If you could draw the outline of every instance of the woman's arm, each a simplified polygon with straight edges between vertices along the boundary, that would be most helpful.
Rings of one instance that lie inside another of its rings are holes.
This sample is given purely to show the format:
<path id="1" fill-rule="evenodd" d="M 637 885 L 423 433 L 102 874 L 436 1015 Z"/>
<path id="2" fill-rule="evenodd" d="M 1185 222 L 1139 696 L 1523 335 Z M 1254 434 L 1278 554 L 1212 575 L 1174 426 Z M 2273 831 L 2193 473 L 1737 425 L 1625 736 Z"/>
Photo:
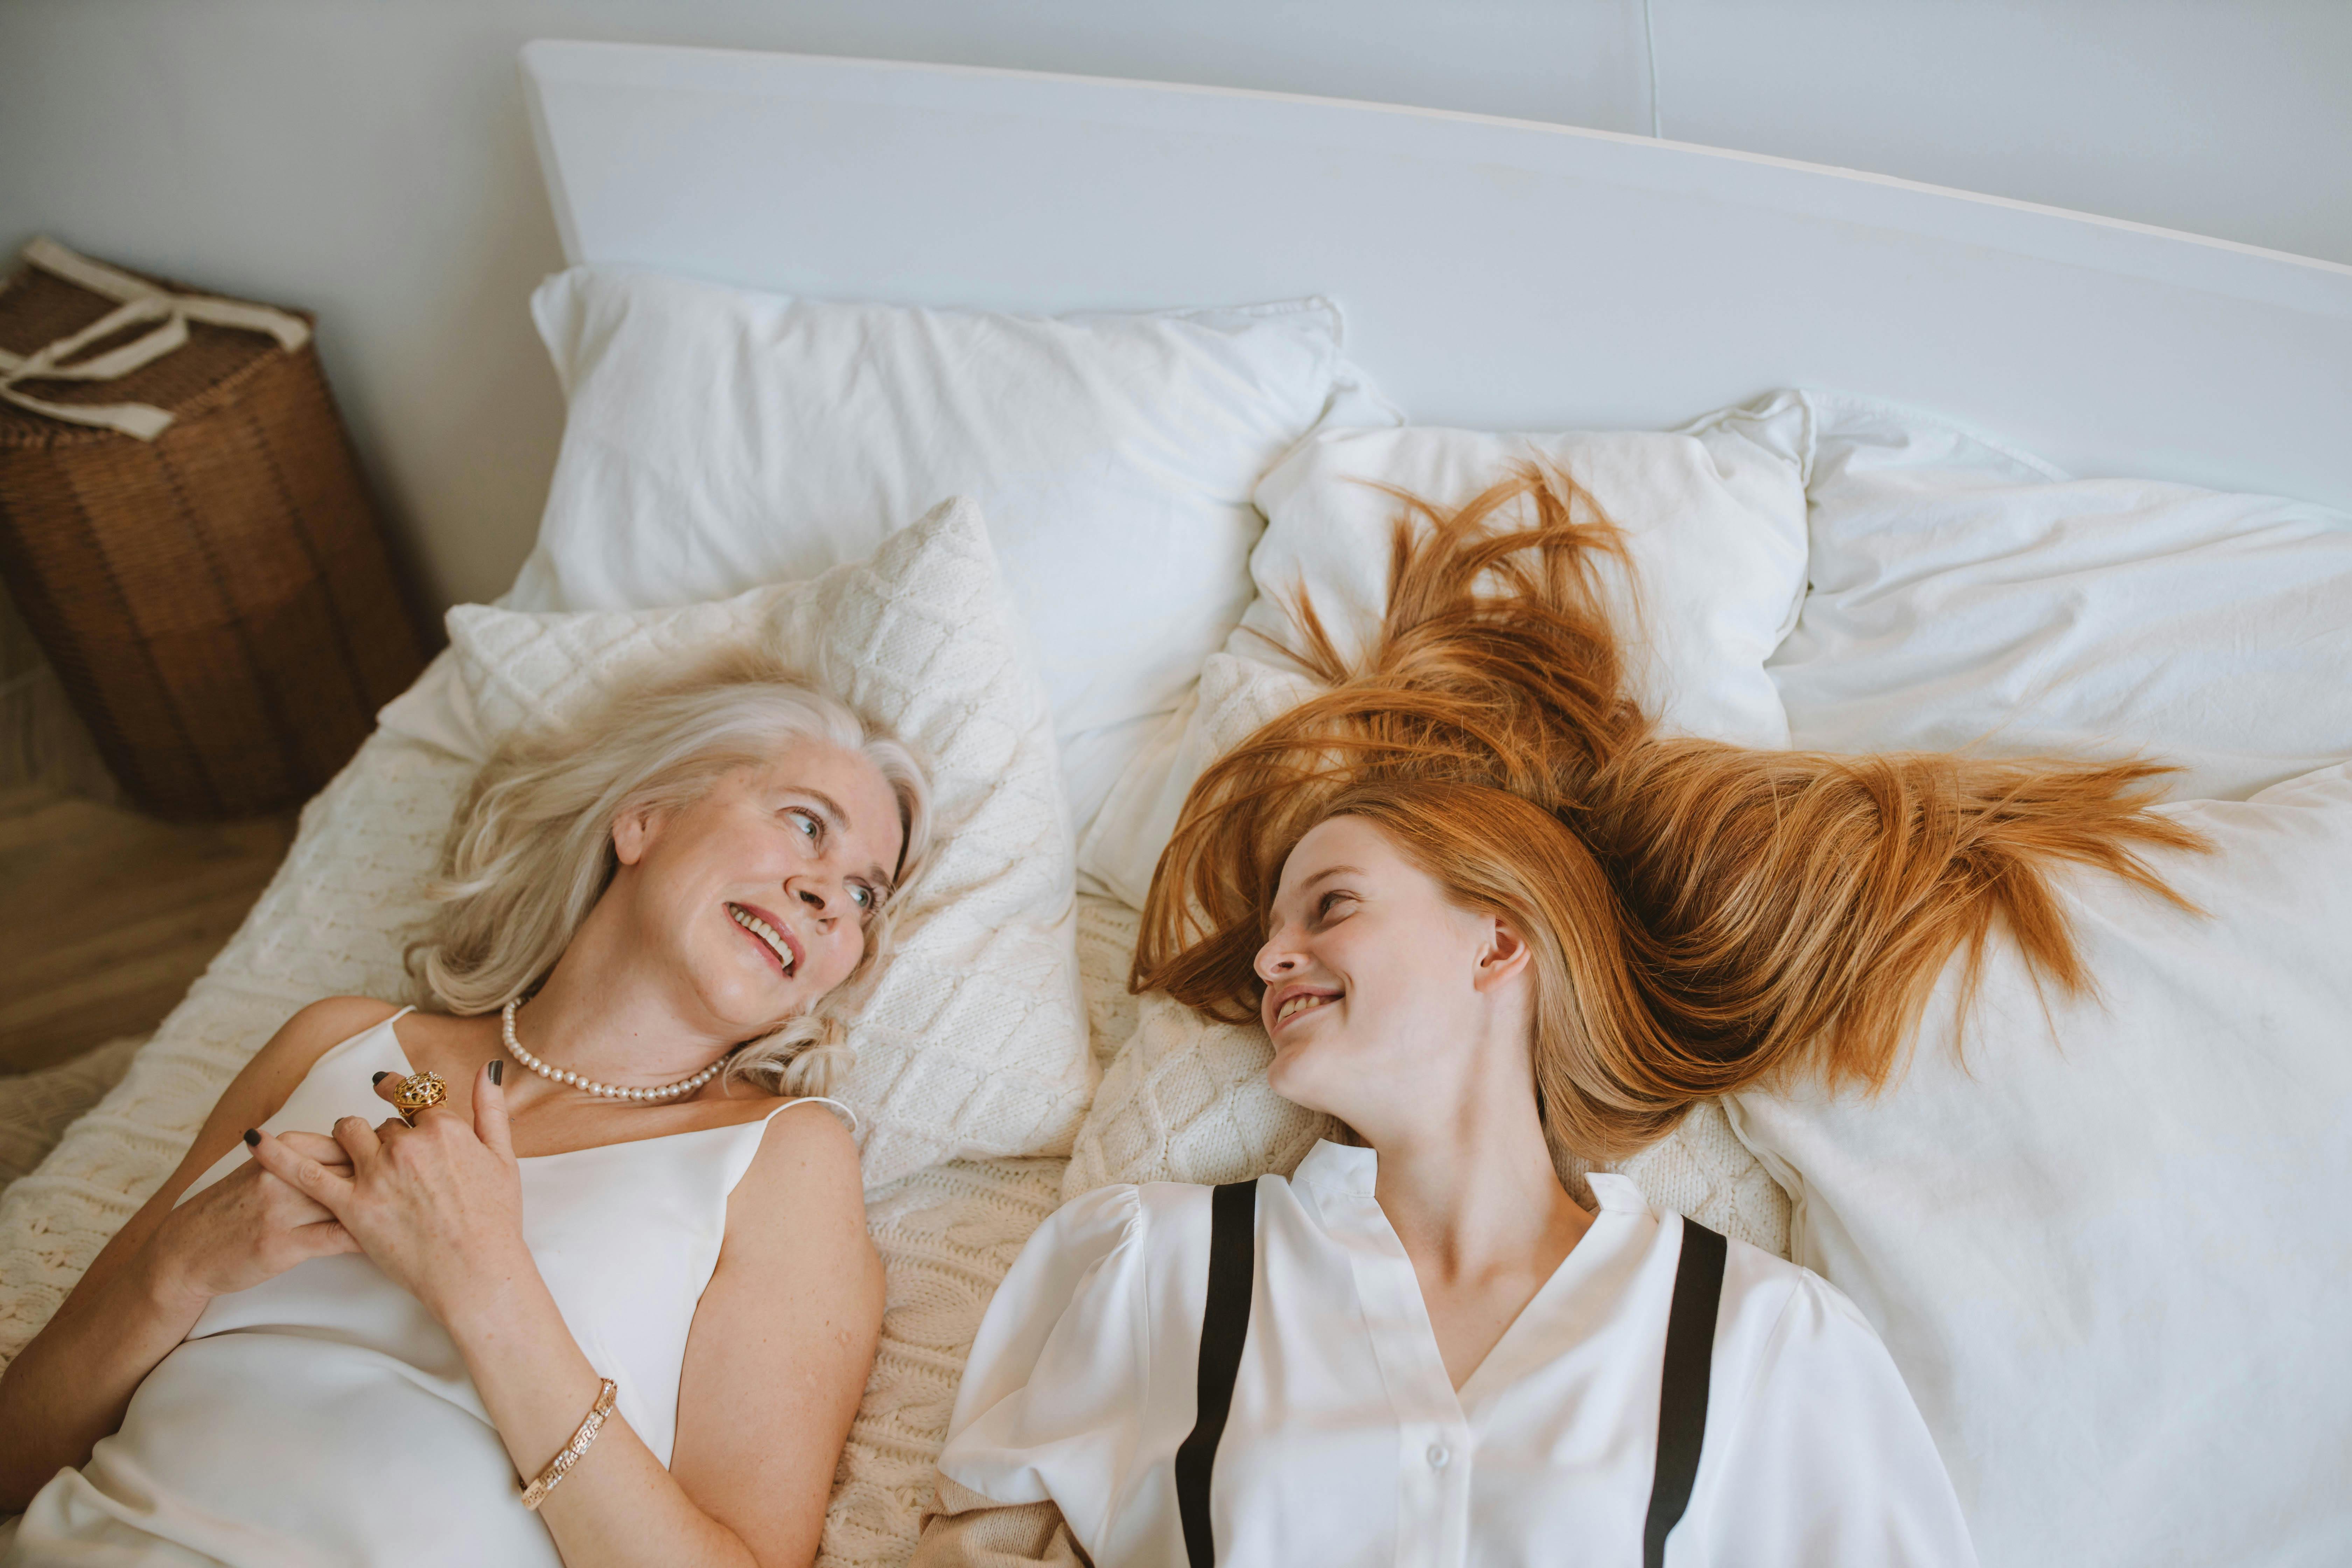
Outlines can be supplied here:
<path id="1" fill-rule="evenodd" d="M 1124 1184 L 1086 1194 L 1061 1207 L 1034 1232 L 994 1293 L 974 1341 L 940 1460 L 935 1501 L 909 1568 L 1061 1568 L 1090 1562 L 1072 1511 L 1102 1525 L 1129 1480 L 1129 1463 L 1156 1420 L 1169 1418 L 1151 1398 L 1149 1292 L 1155 1237 L 1157 1232 L 1139 1188 Z M 1208 1189 L 1167 1188 L 1178 1207 L 1198 1206 L 1198 1241 L 1206 1258 Z"/>
<path id="2" fill-rule="evenodd" d="M 810 1563 L 816 1555 L 837 1467 L 873 1367 L 885 1307 L 884 1268 L 868 1233 L 856 1143 L 833 1110 L 812 1104 L 772 1118 L 759 1155 L 730 1199 L 726 1243 L 716 1272 L 698 1308 L 684 1364 L 672 1472 L 688 1493 L 746 1542 L 761 1568 Z M 568 1568 L 592 1567 L 567 1552 Z"/>
<path id="3" fill-rule="evenodd" d="M 855 1144 L 828 1111 L 814 1107 L 776 1116 L 730 1201 L 721 1258 L 696 1310 L 682 1372 L 672 1465 L 667 1470 L 617 1412 L 541 1510 L 569 1568 L 648 1564 L 749 1568 L 807 1563 L 814 1557 L 835 1465 L 872 1363 L 883 1304 L 879 1263 L 866 1235 Z M 415 1128 L 343 1119 L 334 1131 L 353 1163 L 348 1178 L 265 1138 L 257 1157 L 332 1210 L 381 1268 L 412 1292 L 450 1332 L 520 1479 L 535 1477 L 568 1441 L 595 1400 L 602 1373 L 578 1347 L 521 1237 L 520 1187 L 500 1089 L 486 1069 L 473 1086 L 474 1125 L 450 1111 L 425 1111 Z"/>
<path id="4" fill-rule="evenodd" d="M 867 1234 L 856 1145 L 834 1112 L 815 1105 L 772 1120 L 758 1155 L 730 1199 L 727 1235 L 718 1267 L 697 1308 L 682 1370 L 671 1468 L 665 1471 L 634 1432 L 610 1420 L 581 1463 L 541 1509 L 569 1568 L 618 1568 L 625 1563 L 806 1565 L 815 1557 L 837 1464 L 873 1363 L 883 1308 L 882 1269 Z M 459 1340 L 471 1365 L 499 1365 L 497 1394 L 484 1383 L 484 1397 L 524 1478 L 535 1474 L 569 1438 L 597 1392 L 598 1375 L 566 1337 L 543 1375 L 526 1373 L 531 1355 L 498 1337 L 503 1325 L 495 1317 Z"/>
<path id="5" fill-rule="evenodd" d="M 1687 1560 L 1759 1568 L 1977 1568 L 1968 1526 L 1935 1443 L 1887 1350 L 1856 1308 L 1830 1284 L 1808 1272 L 1796 1283 L 1761 1346 L 1748 1389 L 1723 1391 L 1729 1403 L 1712 1487 L 1702 1459 L 1702 1515 L 1681 1527 L 1699 1533 L 1705 1549 Z M 1708 1445 L 1718 1441 L 1711 1420 Z"/>
<path id="6" fill-rule="evenodd" d="M 325 1050 L 387 1016 L 394 1009 L 372 999 L 344 997 L 316 1003 L 292 1016 L 232 1080 L 177 1169 L 106 1245 L 47 1326 L 0 1374 L 0 1512 L 17 1512 L 58 1469 L 85 1462 L 96 1442 L 116 1430 L 138 1384 L 182 1341 L 212 1298 L 259 1283 L 308 1258 L 356 1249 L 329 1212 L 255 1165 L 238 1171 L 184 1206 L 175 1206 L 192 1184 L 239 1142 L 245 1131 L 277 1112 Z M 341 1162 L 332 1142 L 317 1136 L 303 1140 L 305 1152 L 324 1162 Z"/>

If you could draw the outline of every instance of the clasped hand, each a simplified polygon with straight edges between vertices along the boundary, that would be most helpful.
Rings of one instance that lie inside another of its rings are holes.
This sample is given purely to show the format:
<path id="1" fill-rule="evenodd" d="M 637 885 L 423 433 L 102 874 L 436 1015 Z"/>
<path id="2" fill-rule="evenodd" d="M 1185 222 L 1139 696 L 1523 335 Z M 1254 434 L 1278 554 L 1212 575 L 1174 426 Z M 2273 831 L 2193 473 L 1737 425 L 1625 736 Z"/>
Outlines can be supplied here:
<path id="1" fill-rule="evenodd" d="M 471 1121 L 445 1107 L 420 1111 L 413 1128 L 395 1116 L 373 1126 L 356 1115 L 340 1119 L 331 1130 L 341 1161 L 313 1157 L 319 1151 L 294 1136 L 262 1135 L 253 1150 L 256 1162 L 324 1209 L 383 1272 L 411 1293 L 446 1327 L 468 1307 L 483 1307 L 531 1266 L 522 1231 L 520 1171 L 512 1148 L 502 1092 L 484 1069 L 475 1077 Z M 388 1076 L 377 1083 L 378 1093 L 390 1101 L 398 1079 Z"/>
<path id="2" fill-rule="evenodd" d="M 329 1209 L 257 1163 L 249 1162 L 174 1209 L 153 1244 L 165 1264 L 164 1280 L 198 1310 L 212 1298 L 249 1289 L 310 1258 L 358 1251 L 359 1247 Z M 304 1157 L 337 1173 L 349 1170 L 348 1159 L 339 1143 L 320 1133 L 289 1131 L 278 1141 L 287 1158 Z"/>

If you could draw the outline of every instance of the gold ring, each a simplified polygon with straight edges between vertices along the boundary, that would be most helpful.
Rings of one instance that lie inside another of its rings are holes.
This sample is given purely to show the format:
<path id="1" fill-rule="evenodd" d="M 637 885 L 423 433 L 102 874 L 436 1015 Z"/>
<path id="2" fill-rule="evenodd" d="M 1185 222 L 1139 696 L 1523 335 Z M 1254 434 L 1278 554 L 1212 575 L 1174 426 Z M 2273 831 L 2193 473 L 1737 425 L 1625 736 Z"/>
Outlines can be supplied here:
<path id="1" fill-rule="evenodd" d="M 446 1100 L 446 1084 L 438 1074 L 430 1070 L 407 1077 L 397 1085 L 394 1096 L 394 1104 L 405 1123 L 414 1128 L 417 1113 L 441 1104 Z"/>

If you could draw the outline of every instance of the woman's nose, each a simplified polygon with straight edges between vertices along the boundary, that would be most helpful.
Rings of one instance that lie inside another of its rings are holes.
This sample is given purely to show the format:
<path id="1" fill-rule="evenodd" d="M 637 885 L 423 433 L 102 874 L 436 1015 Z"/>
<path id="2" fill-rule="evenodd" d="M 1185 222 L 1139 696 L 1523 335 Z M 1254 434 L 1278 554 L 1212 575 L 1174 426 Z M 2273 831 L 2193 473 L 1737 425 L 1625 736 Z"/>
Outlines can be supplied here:
<path id="1" fill-rule="evenodd" d="M 1262 980 L 1269 983 L 1300 968 L 1305 959 L 1285 942 L 1281 932 L 1276 932 L 1259 951 L 1254 960 L 1254 969 Z"/>

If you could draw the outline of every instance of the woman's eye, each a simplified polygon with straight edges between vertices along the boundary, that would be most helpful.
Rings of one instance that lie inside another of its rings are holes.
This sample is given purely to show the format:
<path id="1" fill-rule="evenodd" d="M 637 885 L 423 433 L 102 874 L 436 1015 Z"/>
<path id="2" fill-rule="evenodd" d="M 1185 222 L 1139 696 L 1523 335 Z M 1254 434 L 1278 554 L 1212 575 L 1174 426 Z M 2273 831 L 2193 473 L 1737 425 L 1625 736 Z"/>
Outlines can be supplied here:
<path id="1" fill-rule="evenodd" d="M 1328 920 L 1339 906 L 1354 901 L 1352 895 L 1342 891 L 1327 892 L 1318 902 L 1318 915 Z"/>
<path id="2" fill-rule="evenodd" d="M 804 811 L 793 810 L 788 813 L 788 818 L 804 837 L 813 842 L 821 836 L 822 826 L 814 816 Z"/>
<path id="3" fill-rule="evenodd" d="M 859 909 L 865 910 L 870 910 L 875 905 L 875 897 L 871 889 L 861 885 L 853 885 L 850 890 L 850 896 Z"/>

